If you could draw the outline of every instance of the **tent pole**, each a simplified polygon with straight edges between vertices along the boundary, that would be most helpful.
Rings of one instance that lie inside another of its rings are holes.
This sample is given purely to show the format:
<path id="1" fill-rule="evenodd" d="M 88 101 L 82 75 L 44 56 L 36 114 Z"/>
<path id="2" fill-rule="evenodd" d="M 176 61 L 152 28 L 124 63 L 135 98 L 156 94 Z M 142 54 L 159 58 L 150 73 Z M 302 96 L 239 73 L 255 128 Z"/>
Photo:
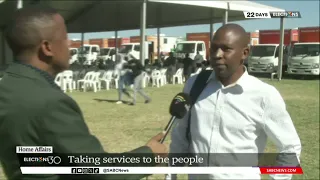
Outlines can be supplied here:
<path id="1" fill-rule="evenodd" d="M 118 43 L 118 32 L 116 29 L 115 34 L 115 47 L 116 55 L 118 52 L 118 45 L 117 47 Z"/>
<path id="2" fill-rule="evenodd" d="M 160 29 L 158 26 L 157 31 L 157 55 L 158 61 L 159 63 L 161 59 L 160 54 Z"/>
<path id="3" fill-rule="evenodd" d="M 161 32 L 160 25 L 162 18 L 162 8 L 161 4 L 157 6 L 157 58 L 160 63 L 161 58 L 160 53 L 161 49 L 160 48 L 160 34 Z"/>
<path id="4" fill-rule="evenodd" d="M 226 8 L 225 13 L 223 21 L 223 25 L 227 24 L 228 22 L 228 13 L 230 8 L 229 5 L 229 1 L 227 4 L 227 10 Z"/>
<path id="5" fill-rule="evenodd" d="M 81 33 L 81 48 L 84 44 L 84 33 Z"/>
<path id="6" fill-rule="evenodd" d="M 143 0 L 143 2 L 141 8 L 141 17 L 140 21 L 141 25 L 140 30 L 140 59 L 143 66 L 145 65 L 145 58 L 146 60 L 145 53 L 146 52 L 145 45 L 145 36 L 146 20 L 146 13 L 147 5 L 146 0 Z"/>
<path id="7" fill-rule="evenodd" d="M 284 41 L 284 19 L 282 16 L 280 19 L 280 41 L 279 48 L 278 63 L 278 80 L 280 81 L 282 77 L 282 73 L 283 57 L 283 49 L 284 45 L 283 47 Z"/>

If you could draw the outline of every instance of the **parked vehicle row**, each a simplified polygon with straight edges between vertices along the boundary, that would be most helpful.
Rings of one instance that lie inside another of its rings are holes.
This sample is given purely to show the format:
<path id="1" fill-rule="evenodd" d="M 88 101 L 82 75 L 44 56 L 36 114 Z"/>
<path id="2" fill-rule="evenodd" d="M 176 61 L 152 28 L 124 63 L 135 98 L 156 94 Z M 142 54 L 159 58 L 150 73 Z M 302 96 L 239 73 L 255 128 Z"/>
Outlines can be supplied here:
<path id="1" fill-rule="evenodd" d="M 285 30 L 284 36 L 283 57 L 282 70 L 288 74 L 299 75 L 319 75 L 319 31 L 319 27 L 309 27 L 305 28 L 299 28 L 296 30 Z M 278 71 L 279 59 L 279 52 L 280 30 L 269 30 L 267 31 L 259 31 L 259 44 L 251 46 L 250 54 L 248 58 L 248 71 L 251 73 L 272 73 Z"/>
<path id="2" fill-rule="evenodd" d="M 250 40 L 250 53 L 248 58 L 245 62 L 248 68 L 249 73 L 273 73 L 278 71 L 279 63 L 279 54 L 280 48 L 283 48 L 283 58 L 282 67 L 283 73 L 302 75 L 319 75 L 319 27 L 303 27 L 305 28 L 288 29 L 284 30 L 284 40 L 283 47 L 280 47 L 280 30 L 264 30 L 256 31 L 254 37 L 249 34 Z M 174 51 L 176 57 L 182 59 L 188 53 L 190 58 L 193 60 L 197 53 L 203 56 L 204 60 L 209 60 L 210 42 L 210 33 L 187 33 L 186 40 L 179 40 L 176 38 L 161 37 L 159 45 L 162 47 L 161 52 L 167 55 L 168 51 Z M 70 56 L 71 54 L 70 64 L 77 60 L 89 65 L 93 63 L 97 60 L 105 60 L 110 59 L 115 60 L 115 55 L 116 51 L 114 47 L 116 46 L 115 39 L 109 39 L 108 41 L 101 39 L 88 40 L 90 44 L 85 44 L 79 48 L 70 48 Z M 119 38 L 117 45 L 119 54 L 127 56 L 130 55 L 136 59 L 140 59 L 140 36 L 133 36 L 130 38 Z M 155 36 L 146 36 L 145 49 L 145 58 L 150 59 L 157 58 L 156 55 L 158 40 Z M 104 47 L 107 43 L 109 47 Z"/>

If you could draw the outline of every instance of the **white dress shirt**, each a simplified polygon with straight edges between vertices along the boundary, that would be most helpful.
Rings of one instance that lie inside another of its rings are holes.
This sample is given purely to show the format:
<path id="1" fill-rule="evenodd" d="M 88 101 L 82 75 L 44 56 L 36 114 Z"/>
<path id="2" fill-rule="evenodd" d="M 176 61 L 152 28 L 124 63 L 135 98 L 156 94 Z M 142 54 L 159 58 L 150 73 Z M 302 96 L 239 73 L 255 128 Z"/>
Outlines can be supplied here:
<path id="1" fill-rule="evenodd" d="M 127 71 L 128 70 L 124 69 L 124 65 L 127 64 L 127 61 L 126 61 L 122 59 L 121 58 L 120 62 L 118 62 L 115 66 L 114 74 L 118 76 L 119 77 L 124 75 Z"/>
<path id="2" fill-rule="evenodd" d="M 170 153 L 185 153 L 189 152 L 194 153 L 263 153 L 268 137 L 276 146 L 279 153 L 296 153 L 299 161 L 301 150 L 301 145 L 300 140 L 290 116 L 286 109 L 285 102 L 276 88 L 250 75 L 246 71 L 237 82 L 231 85 L 224 87 L 215 77 L 214 72 L 210 77 L 205 88 L 198 99 L 191 111 L 191 126 L 190 124 L 191 139 L 190 150 L 188 149 L 189 145 L 186 136 L 186 129 L 188 121 L 188 115 L 178 121 L 173 129 L 171 135 L 172 141 L 170 145 Z M 260 174 L 250 174 L 246 173 L 240 174 L 235 174 L 231 172 L 227 174 L 217 173 L 206 175 L 189 175 L 189 179 L 261 179 Z M 195 75 L 188 80 L 184 89 L 184 93 L 189 93 L 197 75 Z M 292 175 L 275 175 L 270 177 L 273 179 L 291 179 Z M 176 179 L 176 175 L 167 175 L 165 179 Z M 207 162 L 202 166 L 212 165 L 213 162 Z M 218 161 L 214 163 L 222 166 Z M 253 158 L 250 162 L 256 162 Z"/>

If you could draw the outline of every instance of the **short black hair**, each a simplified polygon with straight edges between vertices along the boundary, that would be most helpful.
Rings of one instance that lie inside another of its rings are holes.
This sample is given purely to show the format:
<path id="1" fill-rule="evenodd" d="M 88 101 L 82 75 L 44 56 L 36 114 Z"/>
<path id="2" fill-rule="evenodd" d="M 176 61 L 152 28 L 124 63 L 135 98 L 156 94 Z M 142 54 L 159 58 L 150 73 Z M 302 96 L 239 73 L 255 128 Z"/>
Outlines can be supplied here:
<path id="1" fill-rule="evenodd" d="M 230 24 L 226 24 L 220 27 L 217 31 L 224 30 L 222 29 L 230 30 L 236 33 L 239 37 L 239 42 L 243 47 L 247 47 L 250 42 L 250 38 L 249 38 L 247 33 L 243 27 L 237 24 L 233 23 L 228 23 Z"/>
<path id="2" fill-rule="evenodd" d="M 52 27 L 55 23 L 54 19 L 54 15 L 58 15 L 58 11 L 50 7 L 34 5 L 29 7 L 18 9 L 14 14 L 10 22 L 6 25 L 5 34 L 6 41 L 7 41 L 9 46 L 12 50 L 14 55 L 17 55 L 25 51 L 33 49 L 39 45 L 41 41 L 45 39 L 50 40 L 50 35 L 48 35 L 48 31 L 54 31 Z"/>

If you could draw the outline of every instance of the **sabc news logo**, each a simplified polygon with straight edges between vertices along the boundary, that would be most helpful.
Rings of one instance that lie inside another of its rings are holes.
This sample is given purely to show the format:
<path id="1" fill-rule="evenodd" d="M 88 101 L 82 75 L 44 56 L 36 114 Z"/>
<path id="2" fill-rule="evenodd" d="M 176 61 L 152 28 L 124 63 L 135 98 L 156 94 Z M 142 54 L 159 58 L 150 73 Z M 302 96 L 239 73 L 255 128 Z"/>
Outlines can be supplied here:
<path id="1" fill-rule="evenodd" d="M 52 164 L 56 164 L 56 165 L 61 163 L 61 158 L 58 156 L 48 156 L 46 157 L 24 157 L 24 162 L 37 162 L 42 163 L 44 162 L 51 165 Z"/>

